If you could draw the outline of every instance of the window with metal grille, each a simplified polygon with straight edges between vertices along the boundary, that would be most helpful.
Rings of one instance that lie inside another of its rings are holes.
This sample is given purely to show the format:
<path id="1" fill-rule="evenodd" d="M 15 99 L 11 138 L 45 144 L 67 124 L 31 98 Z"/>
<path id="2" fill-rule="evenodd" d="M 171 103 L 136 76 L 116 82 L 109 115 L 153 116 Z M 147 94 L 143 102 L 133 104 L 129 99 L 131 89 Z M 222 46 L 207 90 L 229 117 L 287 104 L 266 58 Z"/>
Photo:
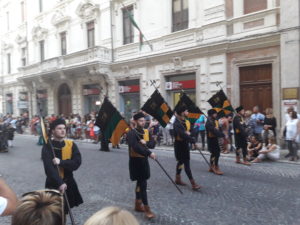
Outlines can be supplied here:
<path id="1" fill-rule="evenodd" d="M 133 6 L 129 6 L 127 7 L 122 9 L 123 17 L 123 44 L 126 44 L 133 43 L 134 39 L 134 28 L 130 19 L 129 13 L 130 14 L 131 14 L 133 18 Z"/>
<path id="2" fill-rule="evenodd" d="M 94 21 L 87 23 L 87 34 L 88 48 L 94 47 L 95 45 L 95 28 Z"/>
<path id="3" fill-rule="evenodd" d="M 66 55 L 67 53 L 67 45 L 66 36 L 66 32 L 62 32 L 61 34 L 60 32 L 60 38 L 61 44 L 60 42 L 61 46 L 61 55 Z"/>

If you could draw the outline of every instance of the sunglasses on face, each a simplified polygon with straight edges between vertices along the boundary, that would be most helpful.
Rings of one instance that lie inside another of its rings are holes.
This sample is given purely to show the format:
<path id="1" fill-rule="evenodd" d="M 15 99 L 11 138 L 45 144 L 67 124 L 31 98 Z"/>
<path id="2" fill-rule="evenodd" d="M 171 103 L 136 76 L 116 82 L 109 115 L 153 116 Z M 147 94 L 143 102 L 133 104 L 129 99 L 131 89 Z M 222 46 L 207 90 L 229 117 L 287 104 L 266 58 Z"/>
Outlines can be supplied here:
<path id="1" fill-rule="evenodd" d="M 52 189 L 44 189 L 42 190 L 38 190 L 30 192 L 25 193 L 22 195 L 22 199 L 23 198 L 27 196 L 34 196 L 38 195 L 38 197 L 40 193 L 48 193 L 54 196 L 59 196 L 61 200 L 61 209 L 62 215 L 61 213 L 62 221 L 62 225 L 66 224 L 65 223 L 64 205 L 63 193 L 62 195 L 58 190 Z"/>

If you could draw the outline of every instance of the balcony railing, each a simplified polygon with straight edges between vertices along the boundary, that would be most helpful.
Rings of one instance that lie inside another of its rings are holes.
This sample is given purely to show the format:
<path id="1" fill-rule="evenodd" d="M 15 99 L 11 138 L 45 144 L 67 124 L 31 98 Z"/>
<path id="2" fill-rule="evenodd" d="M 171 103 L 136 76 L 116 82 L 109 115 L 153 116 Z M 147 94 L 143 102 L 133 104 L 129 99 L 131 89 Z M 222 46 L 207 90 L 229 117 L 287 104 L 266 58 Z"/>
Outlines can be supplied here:
<path id="1" fill-rule="evenodd" d="M 23 77 L 39 75 L 41 74 L 54 73 L 58 71 L 62 71 L 67 70 L 71 68 L 82 67 L 88 64 L 95 62 L 103 63 L 107 63 L 111 62 L 111 50 L 100 46 L 97 46 L 92 48 L 62 56 L 57 57 L 48 59 L 38 63 L 19 68 L 23 75 Z"/>

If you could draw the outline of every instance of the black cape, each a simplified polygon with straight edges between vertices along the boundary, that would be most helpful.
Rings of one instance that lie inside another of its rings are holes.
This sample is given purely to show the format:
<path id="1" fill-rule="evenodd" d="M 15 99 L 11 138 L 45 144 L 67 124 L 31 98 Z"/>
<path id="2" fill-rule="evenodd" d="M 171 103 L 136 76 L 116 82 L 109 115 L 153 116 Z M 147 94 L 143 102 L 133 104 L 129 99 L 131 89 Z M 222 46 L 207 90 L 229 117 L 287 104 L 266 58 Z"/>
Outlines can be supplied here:
<path id="1" fill-rule="evenodd" d="M 146 180 L 150 178 L 150 168 L 148 160 L 148 158 L 151 154 L 152 152 L 148 149 L 150 148 L 154 148 L 155 146 L 155 142 L 150 135 L 150 141 L 148 143 L 147 141 L 147 146 L 142 145 L 139 140 L 143 139 L 143 136 L 144 132 L 143 129 L 134 129 L 130 131 L 129 131 L 127 135 L 129 151 L 129 166 L 130 178 L 132 181 L 141 180 Z"/>

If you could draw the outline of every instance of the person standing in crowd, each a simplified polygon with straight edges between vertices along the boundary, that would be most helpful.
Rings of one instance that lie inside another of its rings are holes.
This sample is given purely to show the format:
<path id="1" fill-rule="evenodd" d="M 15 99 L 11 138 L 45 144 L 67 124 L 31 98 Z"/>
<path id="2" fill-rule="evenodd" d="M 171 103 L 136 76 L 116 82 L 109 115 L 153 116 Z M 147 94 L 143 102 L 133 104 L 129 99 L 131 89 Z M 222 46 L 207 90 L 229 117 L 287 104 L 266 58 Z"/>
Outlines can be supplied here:
<path id="1" fill-rule="evenodd" d="M 208 149 L 211 154 L 210 161 L 210 167 L 209 172 L 213 172 L 217 175 L 223 175 L 223 172 L 220 170 L 219 165 L 219 159 L 221 150 L 220 148 L 218 139 L 223 137 L 225 136 L 220 130 L 217 118 L 217 114 L 216 110 L 212 109 L 211 108 L 208 112 L 208 118 L 205 125 L 206 128 L 207 140 Z"/>
<path id="2" fill-rule="evenodd" d="M 176 110 L 176 117 L 175 121 L 173 125 L 174 129 L 174 133 L 175 139 L 174 145 L 175 157 L 177 161 L 175 183 L 179 185 L 186 185 L 181 179 L 181 175 L 180 175 L 183 168 L 184 167 L 186 175 L 187 175 L 190 181 L 193 190 L 197 190 L 201 188 L 201 186 L 196 183 L 193 177 L 190 167 L 190 143 L 195 145 L 195 140 L 192 136 L 191 138 L 190 127 L 190 123 L 186 118 L 188 114 L 188 111 L 186 107 L 178 107 Z"/>
<path id="3" fill-rule="evenodd" d="M 228 148 L 229 140 L 229 122 L 227 116 L 225 116 L 221 118 L 220 117 L 219 122 L 220 128 L 224 135 L 224 137 L 219 139 L 221 148 L 221 153 L 226 154 L 230 153 L 229 152 Z"/>
<path id="4" fill-rule="evenodd" d="M 53 152 L 49 145 L 44 145 L 42 149 L 42 158 L 46 175 L 46 182 L 45 187 L 51 189 L 57 189 L 62 193 L 66 192 L 67 197 L 71 208 L 79 205 L 83 203 L 83 201 L 76 182 L 73 175 L 73 171 L 77 170 L 81 164 L 81 155 L 77 146 L 73 141 L 65 139 L 66 133 L 66 125 L 64 119 L 57 119 L 50 124 L 50 132 L 53 137 L 52 144 L 55 155 L 54 157 Z M 65 208 L 65 213 L 68 213 L 67 208 Z"/>
<path id="5" fill-rule="evenodd" d="M 259 107 L 257 106 L 256 105 L 253 109 L 253 114 L 251 116 L 251 124 L 253 127 L 253 135 L 254 135 L 260 140 L 262 140 L 261 134 L 263 130 L 263 128 L 265 116 L 259 112 Z"/>
<path id="6" fill-rule="evenodd" d="M 17 207 L 18 201 L 17 197 L 13 190 L 8 186 L 2 177 L 1 173 L 0 176 L 0 216 L 5 216 L 12 215 Z"/>
<path id="7" fill-rule="evenodd" d="M 12 217 L 12 221 L 11 225 L 65 225 L 65 216 L 63 212 L 63 197 L 59 191 L 55 190 L 40 190 L 24 194 L 22 199 L 15 212 Z"/>
<path id="8" fill-rule="evenodd" d="M 228 140 L 230 147 L 229 151 L 232 152 L 236 149 L 233 146 L 233 138 L 232 138 L 234 133 L 233 128 L 233 114 L 230 114 L 227 116 L 228 120 Z"/>
<path id="9" fill-rule="evenodd" d="M 194 129 L 195 135 L 194 133 L 196 144 L 198 141 L 198 137 L 200 132 L 201 140 L 202 150 L 206 149 L 205 148 L 205 125 L 206 119 L 204 114 L 201 114 L 197 120 L 196 121 L 194 125 Z"/>
<path id="10" fill-rule="evenodd" d="M 237 113 L 233 121 L 233 126 L 235 139 L 236 149 L 236 163 L 241 163 L 240 156 L 242 150 L 243 159 L 243 163 L 241 164 L 248 165 L 252 165 L 248 162 L 247 155 L 247 140 L 248 136 L 246 130 L 246 126 L 243 118 L 245 113 L 244 108 L 241 106 L 235 109 Z"/>
<path id="11" fill-rule="evenodd" d="M 297 113 L 295 111 L 291 111 L 290 114 L 290 119 L 287 121 L 286 126 L 286 140 L 288 144 L 288 148 L 289 152 L 287 156 L 285 157 L 290 157 L 290 161 L 297 161 L 299 158 L 297 154 L 298 148 L 298 146 L 297 141 L 299 144 L 300 140 L 300 121 L 297 117 Z"/>
<path id="12" fill-rule="evenodd" d="M 129 155 L 129 165 L 130 179 L 133 181 L 137 181 L 136 186 L 135 192 L 136 196 L 135 205 L 135 211 L 140 212 L 144 212 L 146 218 L 151 219 L 155 217 L 155 214 L 151 211 L 148 203 L 147 190 L 147 181 L 150 177 L 150 168 L 148 158 L 149 157 L 155 160 L 157 156 L 149 150 L 155 147 L 155 142 L 149 134 L 148 130 L 144 129 L 146 124 L 145 116 L 141 111 L 133 116 L 134 121 L 136 126 L 128 132 L 127 137 L 128 141 Z"/>
<path id="13" fill-rule="evenodd" d="M 276 119 L 273 114 L 273 109 L 271 108 L 267 108 L 265 111 L 266 115 L 264 121 L 264 129 L 262 134 L 263 140 L 266 146 L 268 145 L 268 142 L 269 136 L 272 136 L 272 134 L 275 138 L 276 140 L 276 131 L 277 123 Z"/>
<path id="14" fill-rule="evenodd" d="M 276 161 L 276 160 L 280 159 L 280 148 L 277 144 L 276 146 L 276 140 L 274 136 L 270 136 L 268 142 L 269 143 L 263 150 L 259 151 L 259 154 L 256 159 L 253 160 L 252 163 L 258 163 L 262 161 L 264 159 L 268 159 Z"/>
<path id="15" fill-rule="evenodd" d="M 253 121 L 251 119 L 252 111 L 250 110 L 246 110 L 245 112 L 244 119 L 246 127 L 246 131 L 249 137 L 250 136 L 254 136 L 253 126 L 254 128 Z"/>
<path id="16" fill-rule="evenodd" d="M 172 140 L 170 135 L 170 131 L 171 123 L 169 123 L 165 126 L 167 127 L 162 128 L 163 140 L 163 145 L 167 145 L 167 146 L 172 144 Z"/>

